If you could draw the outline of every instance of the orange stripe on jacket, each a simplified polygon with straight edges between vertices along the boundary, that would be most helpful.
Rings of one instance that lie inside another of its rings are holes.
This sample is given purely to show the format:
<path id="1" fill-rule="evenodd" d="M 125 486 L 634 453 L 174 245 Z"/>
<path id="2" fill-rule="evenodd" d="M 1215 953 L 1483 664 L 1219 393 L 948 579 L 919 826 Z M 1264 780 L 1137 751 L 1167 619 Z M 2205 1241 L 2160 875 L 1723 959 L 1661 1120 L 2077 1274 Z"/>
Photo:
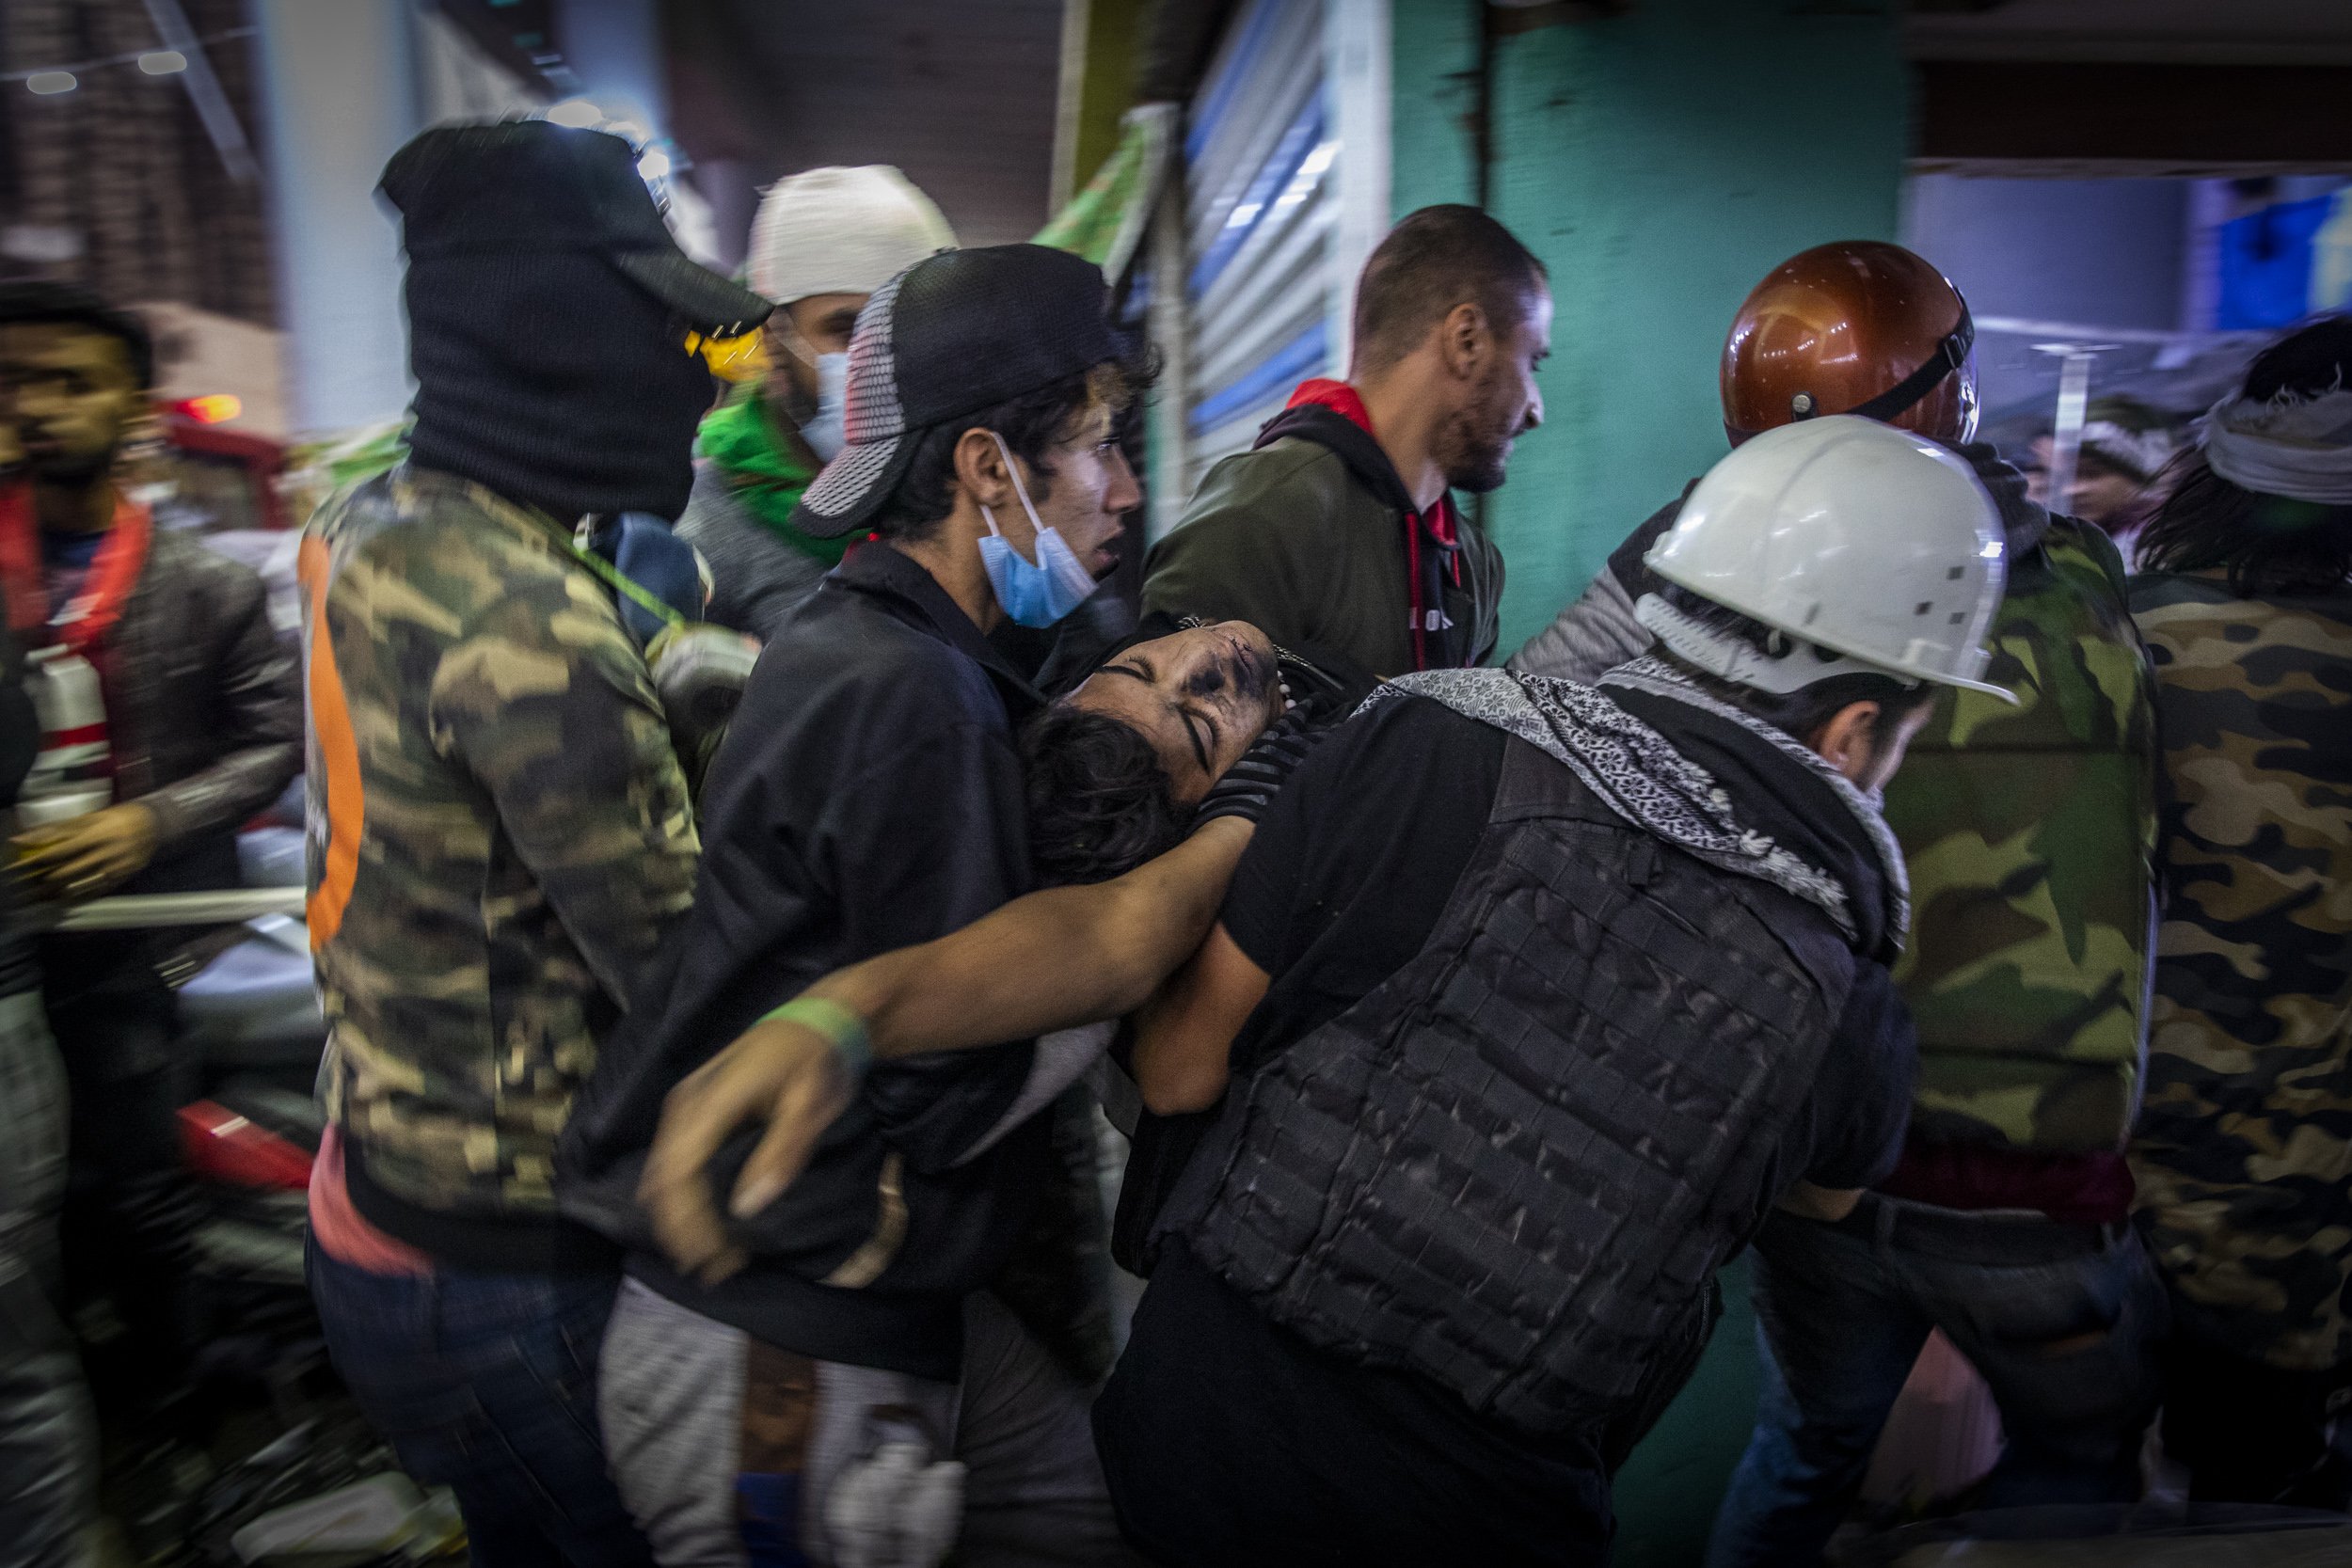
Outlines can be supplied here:
<path id="1" fill-rule="evenodd" d="M 306 901 L 310 945 L 314 953 L 336 936 L 356 883 L 364 822 L 364 803 L 359 757 L 326 622 L 326 597 L 331 577 L 329 551 L 322 541 L 312 536 L 301 542 L 297 572 L 309 597 L 310 633 L 308 651 L 307 699 L 319 759 L 324 766 L 328 832 L 320 883 Z"/>

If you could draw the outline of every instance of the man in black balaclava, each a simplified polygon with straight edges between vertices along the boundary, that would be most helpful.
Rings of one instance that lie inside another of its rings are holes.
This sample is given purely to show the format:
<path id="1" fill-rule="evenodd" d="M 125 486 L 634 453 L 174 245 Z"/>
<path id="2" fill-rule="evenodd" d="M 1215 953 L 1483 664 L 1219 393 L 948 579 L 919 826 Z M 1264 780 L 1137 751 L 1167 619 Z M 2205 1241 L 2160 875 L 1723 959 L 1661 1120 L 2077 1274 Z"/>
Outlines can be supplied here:
<path id="1" fill-rule="evenodd" d="M 534 121 L 428 131 L 393 156 L 381 189 L 404 219 L 415 402 L 409 461 L 325 507 L 303 540 L 311 830 L 309 923 L 330 1033 L 325 1085 L 331 1126 L 313 1181 L 311 1285 L 339 1371 L 414 1477 L 455 1489 L 476 1561 L 636 1565 L 652 1560 L 611 1484 L 596 1437 L 596 1360 L 617 1274 L 604 1243 L 557 1215 L 549 1181 L 555 1137 L 642 961 L 691 900 L 696 845 L 686 785 L 639 642 L 700 606 L 690 553 L 667 532 L 691 488 L 690 441 L 715 388 L 700 350 L 753 332 L 770 307 L 681 255 L 621 139 Z"/>

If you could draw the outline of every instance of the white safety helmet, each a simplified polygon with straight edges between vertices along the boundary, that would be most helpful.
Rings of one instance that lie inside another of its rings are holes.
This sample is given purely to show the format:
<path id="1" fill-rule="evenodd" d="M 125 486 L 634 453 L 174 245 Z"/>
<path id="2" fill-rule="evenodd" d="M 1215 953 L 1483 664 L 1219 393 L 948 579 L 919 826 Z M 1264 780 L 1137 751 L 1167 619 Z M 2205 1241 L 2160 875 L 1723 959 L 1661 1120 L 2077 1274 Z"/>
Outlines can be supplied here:
<path id="1" fill-rule="evenodd" d="M 1899 429 L 1858 417 L 1834 415 L 1757 433 L 1717 464 L 1694 487 L 1672 528 L 1649 549 L 1645 563 L 1663 579 L 1789 636 L 1787 648 L 1763 650 L 1706 626 L 1657 595 L 1645 595 L 1636 609 L 1639 620 L 1682 658 L 1735 683 L 1783 694 L 1838 674 L 1868 672 L 1982 692 L 2014 703 L 2013 694 L 1980 679 L 1989 656 L 1984 642 L 2006 581 L 2005 534 L 1995 504 L 1966 463 L 1939 445 Z"/>

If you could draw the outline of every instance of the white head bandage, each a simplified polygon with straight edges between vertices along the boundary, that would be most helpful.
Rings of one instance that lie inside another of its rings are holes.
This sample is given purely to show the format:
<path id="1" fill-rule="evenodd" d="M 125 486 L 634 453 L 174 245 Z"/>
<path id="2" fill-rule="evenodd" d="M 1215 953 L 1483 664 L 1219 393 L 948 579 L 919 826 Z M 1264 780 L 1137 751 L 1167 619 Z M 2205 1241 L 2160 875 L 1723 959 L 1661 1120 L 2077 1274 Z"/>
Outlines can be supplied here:
<path id="1" fill-rule="evenodd" d="M 2314 398 L 2276 397 L 2265 403 L 2226 397 L 2206 415 L 2201 442 L 2209 467 L 2222 478 L 2249 491 L 2326 505 L 2352 505 L 2352 390 L 2335 389 Z"/>
<path id="2" fill-rule="evenodd" d="M 2081 436 L 2082 450 L 2094 453 L 2113 466 L 2124 467 L 2132 476 L 2143 482 L 2155 476 L 2172 457 L 2176 449 L 2173 434 L 2160 427 L 2137 432 L 2109 420 L 2092 420 L 2084 425 Z"/>

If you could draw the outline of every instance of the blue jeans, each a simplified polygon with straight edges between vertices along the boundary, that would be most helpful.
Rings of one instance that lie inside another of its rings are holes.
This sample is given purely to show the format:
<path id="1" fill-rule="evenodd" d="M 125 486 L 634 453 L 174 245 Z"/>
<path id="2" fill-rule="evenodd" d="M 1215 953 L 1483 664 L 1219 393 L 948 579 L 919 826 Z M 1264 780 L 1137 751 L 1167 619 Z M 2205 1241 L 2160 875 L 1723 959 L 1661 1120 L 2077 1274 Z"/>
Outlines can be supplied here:
<path id="1" fill-rule="evenodd" d="M 650 1568 L 654 1559 L 621 1501 L 607 1469 L 597 1424 L 596 1378 L 599 1349 L 617 1287 L 614 1275 L 483 1275 L 440 1268 L 431 1276 L 380 1275 L 337 1261 L 312 1243 L 308 1259 L 310 1283 L 335 1367 L 362 1410 L 418 1482 L 451 1486 L 466 1521 L 472 1561 L 479 1568 Z"/>
<path id="2" fill-rule="evenodd" d="M 2132 1227 L 2064 1226 L 2034 1216 L 1964 1213 L 1867 1194 L 1853 1216 L 1835 1226 L 1774 1212 L 1756 1241 L 1755 1288 L 1762 1381 L 1756 1426 L 1720 1509 L 1708 1556 L 1708 1568 L 1819 1563 L 1825 1544 L 1852 1506 L 1886 1417 L 1931 1328 L 1941 1328 L 1987 1381 L 2002 1416 L 2006 1446 L 1982 1499 L 1985 1507 L 2132 1501 L 2139 1495 L 2138 1450 L 2160 1397 L 2153 1354 L 2168 1324 L 2165 1292 Z"/>

